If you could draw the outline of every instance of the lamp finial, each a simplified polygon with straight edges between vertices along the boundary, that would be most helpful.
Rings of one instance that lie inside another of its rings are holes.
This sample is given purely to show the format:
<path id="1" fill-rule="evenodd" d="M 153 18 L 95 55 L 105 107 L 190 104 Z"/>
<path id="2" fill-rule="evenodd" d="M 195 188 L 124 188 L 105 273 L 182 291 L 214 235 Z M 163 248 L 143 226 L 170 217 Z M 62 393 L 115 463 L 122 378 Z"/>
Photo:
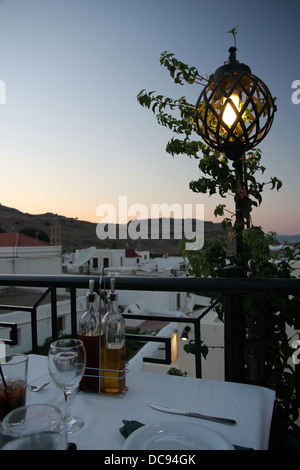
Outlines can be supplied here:
<path id="1" fill-rule="evenodd" d="M 236 51 L 237 51 L 236 47 L 233 47 L 233 46 L 229 48 L 229 54 L 230 52 L 229 58 L 229 62 L 230 64 L 235 63 L 236 63 Z"/>

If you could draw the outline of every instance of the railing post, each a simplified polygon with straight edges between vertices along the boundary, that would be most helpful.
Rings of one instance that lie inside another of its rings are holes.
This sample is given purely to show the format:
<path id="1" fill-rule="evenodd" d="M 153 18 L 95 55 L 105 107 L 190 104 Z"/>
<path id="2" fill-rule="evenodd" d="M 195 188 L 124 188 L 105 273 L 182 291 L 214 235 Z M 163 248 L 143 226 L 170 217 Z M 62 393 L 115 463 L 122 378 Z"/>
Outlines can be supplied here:
<path id="1" fill-rule="evenodd" d="M 34 306 L 31 310 L 31 324 L 32 342 L 32 352 L 37 355 L 38 349 L 37 328 L 37 310 Z"/>
<path id="2" fill-rule="evenodd" d="M 244 379 L 244 320 L 242 300 L 242 294 L 228 292 L 225 296 L 224 329 L 225 357 L 225 380 L 227 381 L 243 383 Z M 224 269 L 224 276 L 227 278 L 242 278 L 244 271 L 242 267 L 232 266 Z"/>
<path id="3" fill-rule="evenodd" d="M 77 316 L 76 297 L 76 288 L 72 287 L 70 289 L 70 299 L 71 319 L 71 331 L 72 337 L 76 338 L 77 336 Z"/>
<path id="4" fill-rule="evenodd" d="M 53 286 L 51 286 L 51 310 L 52 330 L 52 338 L 53 340 L 57 340 L 58 336 L 57 314 L 57 301 L 56 288 Z"/>
<path id="5" fill-rule="evenodd" d="M 195 372 L 196 378 L 201 378 L 202 376 L 202 365 L 201 344 L 201 340 L 200 321 L 200 317 L 197 322 L 194 323 L 194 330 L 195 346 L 196 350 L 195 359 Z"/>

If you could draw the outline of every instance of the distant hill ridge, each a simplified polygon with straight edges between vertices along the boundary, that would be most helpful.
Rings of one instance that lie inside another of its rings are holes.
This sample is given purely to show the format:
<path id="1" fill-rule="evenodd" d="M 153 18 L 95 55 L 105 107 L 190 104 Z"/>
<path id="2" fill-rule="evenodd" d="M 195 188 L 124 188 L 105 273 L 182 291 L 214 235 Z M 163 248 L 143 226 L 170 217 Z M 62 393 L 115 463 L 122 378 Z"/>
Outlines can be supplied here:
<path id="1" fill-rule="evenodd" d="M 179 239 L 173 239 L 174 219 L 170 219 L 170 240 L 162 238 L 162 219 L 159 219 L 159 239 L 155 240 L 150 239 L 150 231 L 151 225 L 154 221 L 148 220 L 148 227 L 149 239 L 145 239 L 133 240 L 129 238 L 112 240 L 113 239 L 100 240 L 97 236 L 96 231 L 97 223 L 88 222 L 66 217 L 48 212 L 47 213 L 35 215 L 23 212 L 0 204 L 0 231 L 9 232 L 18 232 L 25 228 L 29 227 L 46 232 L 51 239 L 51 228 L 55 223 L 60 227 L 61 235 L 61 243 L 64 250 L 71 250 L 88 248 L 90 246 L 94 246 L 97 248 L 131 248 L 150 251 L 151 254 L 160 256 L 166 253 L 172 255 L 180 255 Z M 214 223 L 210 221 L 204 221 L 204 227 L 205 235 L 213 237 L 219 234 L 225 234 L 220 223 Z M 296 241 L 300 241 L 300 235 L 286 236 L 278 236 L 278 241 L 289 240 L 292 244 Z M 145 223 L 141 223 L 141 228 L 145 227 Z M 119 228 L 117 225 L 117 236 Z M 195 220 L 193 220 L 193 223 L 195 227 Z"/>
<path id="2" fill-rule="evenodd" d="M 283 243 L 286 241 L 291 244 L 293 244 L 299 242 L 300 242 L 300 234 L 295 234 L 297 235 L 277 235 L 277 238 L 278 242 Z"/>
<path id="3" fill-rule="evenodd" d="M 180 255 L 181 251 L 179 245 L 179 241 L 182 237 L 178 239 L 173 239 L 174 219 L 169 219 L 170 229 L 170 240 L 162 238 L 162 219 L 159 219 L 159 239 L 155 240 L 150 240 L 151 225 L 154 221 L 148 220 L 148 227 L 149 239 L 132 240 L 131 238 L 123 239 L 118 239 L 119 226 L 117 224 L 117 240 L 111 239 L 100 240 L 96 233 L 97 223 L 79 220 L 48 212 L 47 213 L 34 215 L 28 213 L 24 213 L 14 208 L 0 205 L 0 231 L 9 232 L 17 232 L 29 227 L 46 232 L 51 239 L 51 228 L 55 223 L 60 227 L 61 237 L 61 242 L 63 249 L 68 250 L 83 249 L 93 245 L 97 248 L 131 248 L 150 251 L 154 255 L 161 255 L 167 253 L 171 255 Z M 204 225 L 205 235 L 214 236 L 223 232 L 221 224 L 205 221 Z M 141 223 L 141 229 L 145 227 L 145 223 Z M 192 229 L 197 221 L 193 220 Z M 136 231 L 140 230 L 137 226 Z M 181 221 L 182 225 L 185 222 Z M 175 223 L 177 228 L 177 221 Z"/>

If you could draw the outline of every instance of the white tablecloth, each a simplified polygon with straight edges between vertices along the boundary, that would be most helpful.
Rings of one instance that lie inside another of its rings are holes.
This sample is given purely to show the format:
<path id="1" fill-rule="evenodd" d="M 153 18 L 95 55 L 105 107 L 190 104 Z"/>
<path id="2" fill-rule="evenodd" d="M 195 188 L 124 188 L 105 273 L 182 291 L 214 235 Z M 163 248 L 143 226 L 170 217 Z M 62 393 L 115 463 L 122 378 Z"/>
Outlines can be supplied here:
<path id="1" fill-rule="evenodd" d="M 125 439 L 119 430 L 122 425 L 122 420 L 136 420 L 146 424 L 158 423 L 165 421 L 191 420 L 224 435 L 232 444 L 258 450 L 267 448 L 275 395 L 273 391 L 262 387 L 219 381 L 182 377 L 129 370 L 126 378 L 127 392 L 123 398 L 114 398 L 98 395 L 88 394 L 80 392 L 72 397 L 71 404 L 71 411 L 74 416 L 79 416 L 84 419 L 85 425 L 81 430 L 69 436 L 69 442 L 76 443 L 78 450 L 84 450 L 103 449 L 107 450 L 122 449 Z M 238 421 L 234 427 L 197 419 L 162 413 L 149 407 L 149 403 L 164 405 L 176 408 L 184 409 L 210 415 L 228 417 Z M 51 380 L 47 368 L 47 358 L 42 356 L 29 355 L 29 383 L 39 385 Z M 50 403 L 59 407 L 63 407 L 63 393 L 52 383 L 39 393 L 27 392 L 27 404 L 36 403 Z"/>

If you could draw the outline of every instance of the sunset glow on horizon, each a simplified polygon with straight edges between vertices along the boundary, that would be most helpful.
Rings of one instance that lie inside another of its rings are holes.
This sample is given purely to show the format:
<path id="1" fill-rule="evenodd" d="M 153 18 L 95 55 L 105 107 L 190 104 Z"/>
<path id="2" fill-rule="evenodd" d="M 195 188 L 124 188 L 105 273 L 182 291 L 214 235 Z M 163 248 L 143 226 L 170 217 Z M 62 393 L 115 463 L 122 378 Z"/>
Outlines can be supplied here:
<path id="1" fill-rule="evenodd" d="M 153 204 L 204 206 L 205 221 L 221 222 L 221 217 L 215 218 L 214 211 L 217 204 L 228 203 L 229 208 L 233 206 L 233 200 L 193 193 L 188 185 L 200 177 L 197 160 L 182 156 L 172 158 L 165 150 L 167 143 L 173 136 L 170 130 L 157 124 L 154 114 L 138 104 L 136 96 L 143 88 L 175 98 L 185 95 L 190 102 L 195 103 L 201 91 L 200 85 L 175 85 L 168 72 L 158 61 L 163 51 L 173 52 L 178 60 L 196 67 L 207 77 L 228 59 L 228 51 L 233 39 L 227 31 L 238 24 L 237 45 L 237 59 L 249 65 L 253 73 L 262 79 L 275 97 L 278 109 L 271 130 L 259 147 L 262 151 L 262 164 L 267 168 L 261 179 L 267 180 L 276 175 L 284 183 L 280 192 L 265 186 L 262 205 L 253 210 L 253 224 L 261 226 L 265 232 L 274 231 L 279 234 L 300 234 L 299 199 L 300 152 L 298 142 L 300 106 L 292 97 L 297 91 L 291 87 L 300 79 L 298 58 L 300 3 L 289 0 L 283 2 L 275 0 L 253 1 L 250 8 L 247 1 L 162 0 L 54 0 L 50 1 L 32 0 L 0 0 L 0 86 L 0 100 L 1 204 L 31 214 L 52 213 L 95 223 L 101 221 L 96 209 L 103 204 L 113 205 L 118 213 L 120 197 L 126 195 L 128 207 L 144 206 L 149 215 Z M 129 220 L 141 215 L 127 214 Z"/>

